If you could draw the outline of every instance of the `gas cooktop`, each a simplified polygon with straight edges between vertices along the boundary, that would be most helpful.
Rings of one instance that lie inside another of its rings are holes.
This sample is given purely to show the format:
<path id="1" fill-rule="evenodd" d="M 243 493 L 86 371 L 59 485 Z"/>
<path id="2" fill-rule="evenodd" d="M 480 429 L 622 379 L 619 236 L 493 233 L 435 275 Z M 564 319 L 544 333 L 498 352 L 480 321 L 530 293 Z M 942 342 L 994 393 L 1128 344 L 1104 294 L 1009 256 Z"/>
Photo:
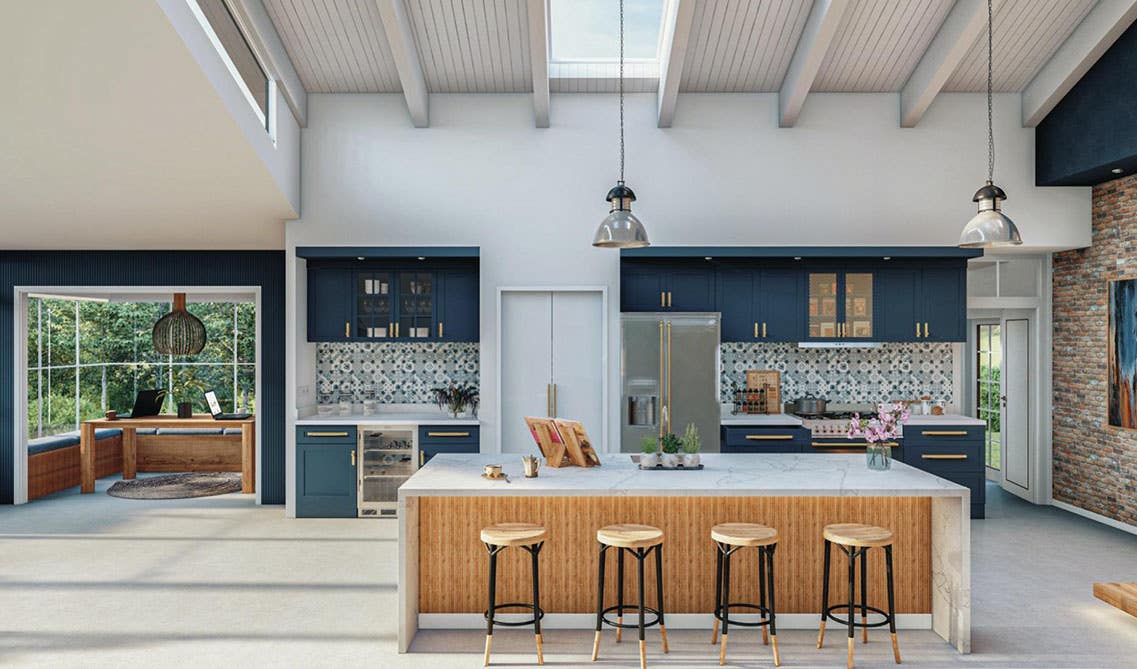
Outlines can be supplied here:
<path id="1" fill-rule="evenodd" d="M 852 418 L 855 412 L 845 411 L 835 411 L 833 412 L 827 412 L 820 414 L 803 414 L 799 413 L 795 415 L 804 420 L 841 420 L 846 421 Z"/>

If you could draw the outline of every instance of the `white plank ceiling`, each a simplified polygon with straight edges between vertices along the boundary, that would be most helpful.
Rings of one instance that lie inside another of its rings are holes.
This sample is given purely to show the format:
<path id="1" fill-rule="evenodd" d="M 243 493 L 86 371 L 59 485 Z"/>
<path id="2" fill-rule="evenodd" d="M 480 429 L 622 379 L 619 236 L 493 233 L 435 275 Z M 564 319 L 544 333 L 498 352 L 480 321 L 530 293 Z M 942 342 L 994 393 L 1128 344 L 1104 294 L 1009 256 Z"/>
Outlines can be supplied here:
<path id="1" fill-rule="evenodd" d="M 527 0 L 403 0 L 426 86 L 431 93 L 520 93 L 532 91 Z M 816 0 L 682 0 L 696 1 L 680 81 L 680 92 L 775 92 L 780 88 Z M 262 0 L 308 92 L 396 93 L 402 89 L 375 0 Z M 812 85 L 813 92 L 897 92 L 905 85 L 952 9 L 956 0 L 848 0 L 849 4 Z M 995 90 L 1021 92 L 1094 7 L 1098 0 L 995 0 Z M 560 93 L 615 92 L 615 66 L 549 63 L 550 91 Z M 975 43 L 944 86 L 944 90 L 978 92 L 985 90 L 986 57 L 985 35 Z M 660 68 L 655 62 L 628 64 L 626 91 L 656 92 Z"/>

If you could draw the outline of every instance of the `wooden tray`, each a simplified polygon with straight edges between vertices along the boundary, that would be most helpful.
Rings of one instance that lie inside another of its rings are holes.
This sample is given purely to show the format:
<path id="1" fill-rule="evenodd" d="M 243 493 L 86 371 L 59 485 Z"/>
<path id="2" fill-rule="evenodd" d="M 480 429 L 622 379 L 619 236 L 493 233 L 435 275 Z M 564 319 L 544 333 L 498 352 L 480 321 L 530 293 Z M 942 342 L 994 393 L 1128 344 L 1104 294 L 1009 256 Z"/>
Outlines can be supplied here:
<path id="1" fill-rule="evenodd" d="M 745 374 L 747 390 L 755 390 L 766 388 L 766 401 L 761 413 L 769 414 L 782 413 L 782 403 L 780 395 L 780 372 L 776 370 L 747 370 Z"/>

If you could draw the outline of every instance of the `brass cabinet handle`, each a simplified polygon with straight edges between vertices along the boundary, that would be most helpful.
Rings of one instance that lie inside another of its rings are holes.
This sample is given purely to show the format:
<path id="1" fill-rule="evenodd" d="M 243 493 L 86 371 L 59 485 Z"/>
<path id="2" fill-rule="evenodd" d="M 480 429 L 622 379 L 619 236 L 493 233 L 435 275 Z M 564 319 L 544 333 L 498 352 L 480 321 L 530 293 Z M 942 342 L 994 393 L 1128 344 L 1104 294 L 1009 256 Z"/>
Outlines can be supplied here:
<path id="1" fill-rule="evenodd" d="M 662 290 L 660 296 L 661 294 L 660 306 L 662 307 L 666 307 L 666 292 Z"/>
<path id="2" fill-rule="evenodd" d="M 553 392 L 552 396 L 553 410 L 552 416 L 556 418 L 557 412 L 557 384 L 553 382 L 552 387 Z"/>
<path id="3" fill-rule="evenodd" d="M 350 322 L 345 322 L 345 338 L 349 338 L 350 336 Z"/>
<path id="4" fill-rule="evenodd" d="M 929 326 L 928 322 L 924 322 L 924 337 L 926 338 L 930 336 L 929 333 Z"/>
<path id="5" fill-rule="evenodd" d="M 465 431 L 463 432 L 427 432 L 427 437 L 469 437 L 471 432 Z"/>
<path id="6" fill-rule="evenodd" d="M 346 431 L 338 432 L 317 431 L 315 432 L 305 432 L 306 437 L 330 438 L 339 437 L 348 437 L 350 433 Z"/>
<path id="7" fill-rule="evenodd" d="M 547 416 L 552 417 L 551 383 L 547 383 L 546 388 L 546 412 Z"/>
<path id="8" fill-rule="evenodd" d="M 395 337 L 398 338 L 399 336 L 399 324 L 397 321 L 395 324 Z"/>
<path id="9" fill-rule="evenodd" d="M 757 322 L 755 322 L 754 325 L 754 338 L 758 338 L 759 336 L 759 327 Z"/>
<path id="10" fill-rule="evenodd" d="M 965 460 L 969 457 L 965 454 L 921 454 L 922 459 L 931 460 Z"/>
<path id="11" fill-rule="evenodd" d="M 444 331 L 443 322 L 440 321 L 438 325 L 438 335 L 441 339 L 444 335 Z"/>
<path id="12" fill-rule="evenodd" d="M 792 440 L 794 435 L 755 435 L 749 434 L 744 436 L 746 440 L 757 440 L 761 441 L 774 440 Z"/>
<path id="13" fill-rule="evenodd" d="M 812 442 L 810 446 L 817 448 L 824 448 L 828 447 L 835 448 L 859 448 L 867 446 L 866 444 L 858 443 L 851 443 L 847 444 L 836 442 Z M 881 442 L 875 445 L 882 446 L 887 446 L 891 448 L 900 446 L 897 442 Z"/>
<path id="14" fill-rule="evenodd" d="M 667 293 L 667 307 L 670 308 L 672 307 L 672 294 L 669 290 Z"/>
<path id="15" fill-rule="evenodd" d="M 767 337 L 767 326 L 766 322 L 762 322 L 762 337 L 765 338 Z"/>
<path id="16" fill-rule="evenodd" d="M 353 449 L 351 452 L 351 464 L 353 467 L 356 466 L 356 451 Z"/>
<path id="17" fill-rule="evenodd" d="M 921 434 L 925 436 L 965 436 L 969 433 L 965 430 L 946 430 L 944 431 L 922 431 Z"/>
<path id="18" fill-rule="evenodd" d="M 920 323 L 917 321 L 915 325 L 915 334 L 917 338 L 921 338 L 921 334 Z"/>
<path id="19" fill-rule="evenodd" d="M 425 462 L 425 452 L 420 450 L 420 467 L 424 466 Z"/>

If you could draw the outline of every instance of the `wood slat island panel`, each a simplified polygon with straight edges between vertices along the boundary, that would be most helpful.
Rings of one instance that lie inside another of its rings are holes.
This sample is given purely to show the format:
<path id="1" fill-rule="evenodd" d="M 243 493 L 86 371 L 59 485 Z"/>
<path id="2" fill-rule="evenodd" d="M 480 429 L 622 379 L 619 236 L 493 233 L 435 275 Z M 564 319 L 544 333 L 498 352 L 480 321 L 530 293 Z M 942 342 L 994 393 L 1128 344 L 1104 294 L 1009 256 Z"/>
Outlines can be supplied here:
<path id="1" fill-rule="evenodd" d="M 422 613 L 474 613 L 484 611 L 487 582 L 487 557 L 478 535 L 480 528 L 500 522 L 530 522 L 545 525 L 550 533 L 541 554 L 541 593 L 543 609 L 551 613 L 594 613 L 598 550 L 594 532 L 604 525 L 628 522 L 652 525 L 664 529 L 664 588 L 666 610 L 671 613 L 707 613 L 713 608 L 714 552 L 709 529 L 721 522 L 753 522 L 775 527 L 780 535 L 775 561 L 779 613 L 810 613 L 820 611 L 824 524 L 840 522 L 866 523 L 889 528 L 895 533 L 896 609 L 898 613 L 931 613 L 931 497 L 766 497 L 744 496 L 685 497 L 545 497 L 448 496 L 420 498 L 418 527 L 419 559 L 418 610 Z M 498 601 L 527 601 L 531 598 L 528 553 L 507 550 L 499 556 Z M 732 589 L 737 600 L 757 599 L 757 551 L 739 553 L 732 564 Z M 883 550 L 869 551 L 869 602 L 885 602 Z M 830 601 L 846 598 L 847 564 L 839 548 L 833 547 Z M 625 591 L 628 602 L 635 596 L 634 560 L 626 561 Z M 608 589 L 615 594 L 615 550 L 609 550 Z M 654 578 L 648 578 L 648 601 L 654 601 Z"/>

